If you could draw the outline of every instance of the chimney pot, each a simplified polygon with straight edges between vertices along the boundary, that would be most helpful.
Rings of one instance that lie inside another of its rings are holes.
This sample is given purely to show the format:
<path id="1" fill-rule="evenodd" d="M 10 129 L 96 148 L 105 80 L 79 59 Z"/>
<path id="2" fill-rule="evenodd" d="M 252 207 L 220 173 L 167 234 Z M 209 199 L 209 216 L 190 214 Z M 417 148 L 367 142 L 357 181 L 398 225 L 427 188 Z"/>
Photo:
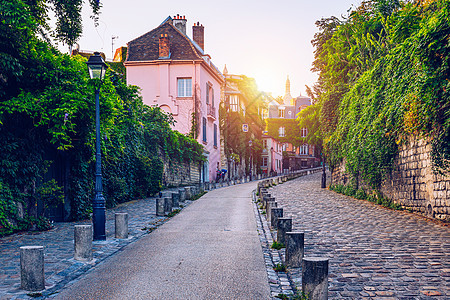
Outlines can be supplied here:
<path id="1" fill-rule="evenodd" d="M 159 41 L 159 58 L 168 58 L 170 53 L 170 46 L 169 41 L 168 34 L 163 34 L 163 32 L 160 36 Z"/>
<path id="2" fill-rule="evenodd" d="M 173 23 L 173 24 L 175 27 L 185 35 L 186 35 L 186 25 L 187 21 L 183 15 L 183 17 L 178 14 Z"/>
<path id="3" fill-rule="evenodd" d="M 193 39 L 202 50 L 204 50 L 204 28 L 203 26 L 199 26 L 200 24 L 198 21 L 196 26 L 194 23 L 193 30 Z"/>

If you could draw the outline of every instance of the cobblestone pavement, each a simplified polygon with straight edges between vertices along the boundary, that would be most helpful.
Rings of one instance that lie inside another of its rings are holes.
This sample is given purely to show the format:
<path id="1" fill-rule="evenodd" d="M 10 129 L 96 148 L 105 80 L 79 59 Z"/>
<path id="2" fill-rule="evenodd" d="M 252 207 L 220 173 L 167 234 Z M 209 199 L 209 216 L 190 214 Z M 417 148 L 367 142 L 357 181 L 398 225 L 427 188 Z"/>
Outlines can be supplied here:
<path id="1" fill-rule="evenodd" d="M 13 235 L 0 239 L 0 299 L 27 299 L 31 298 L 20 288 L 20 261 L 19 246 L 44 246 L 44 262 L 46 290 L 42 293 L 44 296 L 49 295 L 88 270 L 103 260 L 158 226 L 168 219 L 161 217 L 156 217 L 156 198 L 148 198 L 148 199 L 133 201 L 122 204 L 115 208 L 107 210 L 106 234 L 107 241 L 93 241 L 93 248 L 94 261 L 89 263 L 80 262 L 73 259 L 74 251 L 74 225 L 83 224 L 91 224 L 91 221 L 56 223 L 54 228 L 46 232 L 22 233 Z M 114 239 L 114 216 L 115 212 L 127 212 L 129 216 L 129 239 Z M 188 205 L 191 201 L 185 201 L 183 205 Z"/>
<path id="2" fill-rule="evenodd" d="M 282 252 L 271 248 L 273 242 L 273 238 L 267 221 L 264 214 L 262 214 L 262 209 L 259 208 L 258 205 L 255 193 L 253 195 L 255 219 L 256 218 L 258 232 L 265 262 L 272 300 L 281 294 L 290 295 L 294 294 L 291 283 L 286 272 L 276 272 L 274 269 L 277 264 L 282 264 L 283 262 Z"/>
<path id="3" fill-rule="evenodd" d="M 321 173 L 292 180 L 268 190 L 275 197 L 279 207 L 284 207 L 284 215 L 293 219 L 293 230 L 305 232 L 305 256 L 323 256 L 329 258 L 329 299 L 450 299 L 450 227 L 440 223 L 403 211 L 395 211 L 364 201 L 341 195 L 321 188 Z M 290 278 L 301 291 L 301 269 L 289 269 Z"/>

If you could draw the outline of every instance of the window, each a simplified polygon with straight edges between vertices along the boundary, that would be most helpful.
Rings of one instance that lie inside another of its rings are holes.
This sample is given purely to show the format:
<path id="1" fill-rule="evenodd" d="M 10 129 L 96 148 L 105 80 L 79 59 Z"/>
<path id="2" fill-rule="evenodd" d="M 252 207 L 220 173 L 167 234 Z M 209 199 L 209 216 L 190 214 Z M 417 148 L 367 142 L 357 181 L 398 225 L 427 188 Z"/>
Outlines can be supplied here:
<path id="1" fill-rule="evenodd" d="M 263 157 L 262 160 L 262 167 L 267 167 L 268 163 L 268 158 L 267 157 Z"/>
<path id="2" fill-rule="evenodd" d="M 214 124 L 214 146 L 217 147 L 217 126 L 218 125 Z"/>
<path id="3" fill-rule="evenodd" d="M 177 79 L 178 91 L 178 97 L 192 97 L 192 79 L 190 78 L 179 78 Z"/>
<path id="4" fill-rule="evenodd" d="M 230 110 L 234 112 L 238 112 L 239 110 L 239 96 L 237 95 L 230 95 Z"/>
<path id="5" fill-rule="evenodd" d="M 299 154 L 302 155 L 308 155 L 308 145 L 306 144 L 302 145 L 299 148 Z"/>
<path id="6" fill-rule="evenodd" d="M 211 92 L 212 88 L 210 83 L 206 83 L 206 104 L 210 104 L 210 100 L 212 100 L 212 97 Z"/>
<path id="7" fill-rule="evenodd" d="M 278 117 L 280 118 L 284 118 L 285 116 L 285 110 L 283 109 L 278 109 Z"/>
<path id="8" fill-rule="evenodd" d="M 307 128 L 302 128 L 301 131 L 301 137 L 303 137 L 303 138 L 307 136 L 308 132 L 307 133 Z"/>
<path id="9" fill-rule="evenodd" d="M 287 144 L 283 144 L 282 149 L 282 151 L 287 151 Z"/>
<path id="10" fill-rule="evenodd" d="M 285 137 L 285 127 L 279 127 L 279 137 Z"/>
<path id="11" fill-rule="evenodd" d="M 267 147 L 267 139 L 264 139 L 263 142 L 263 148 L 266 149 Z"/>
<path id="12" fill-rule="evenodd" d="M 207 140 L 207 135 L 206 130 L 207 122 L 205 117 L 203 117 L 203 142 L 205 142 L 206 144 Z"/>

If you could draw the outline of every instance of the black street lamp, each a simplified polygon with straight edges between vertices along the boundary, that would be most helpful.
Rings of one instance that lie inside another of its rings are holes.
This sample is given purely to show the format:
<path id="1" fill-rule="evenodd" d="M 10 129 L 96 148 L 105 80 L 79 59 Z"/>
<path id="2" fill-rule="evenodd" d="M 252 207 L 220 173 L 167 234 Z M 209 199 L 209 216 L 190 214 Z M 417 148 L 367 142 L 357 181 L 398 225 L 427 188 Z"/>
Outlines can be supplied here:
<path id="1" fill-rule="evenodd" d="M 89 74 L 91 79 L 99 79 L 99 83 L 96 87 L 95 93 L 96 101 L 96 154 L 95 177 L 95 196 L 93 200 L 93 240 L 106 240 L 105 228 L 106 218 L 105 198 L 103 197 L 102 188 L 101 158 L 100 137 L 100 117 L 99 94 L 102 80 L 108 67 L 101 56 L 99 52 L 94 52 L 94 56 L 93 54 L 86 63 L 89 69 Z"/>
<path id="2" fill-rule="evenodd" d="M 253 168 L 251 167 L 253 167 L 252 164 L 252 140 L 249 140 L 248 145 L 249 145 L 250 153 L 250 173 L 249 171 L 250 175 L 249 173 L 250 177 L 250 181 L 252 181 Z"/>
<path id="3" fill-rule="evenodd" d="M 322 153 L 322 173 L 321 188 L 326 188 L 326 172 L 325 163 L 325 159 Z"/>

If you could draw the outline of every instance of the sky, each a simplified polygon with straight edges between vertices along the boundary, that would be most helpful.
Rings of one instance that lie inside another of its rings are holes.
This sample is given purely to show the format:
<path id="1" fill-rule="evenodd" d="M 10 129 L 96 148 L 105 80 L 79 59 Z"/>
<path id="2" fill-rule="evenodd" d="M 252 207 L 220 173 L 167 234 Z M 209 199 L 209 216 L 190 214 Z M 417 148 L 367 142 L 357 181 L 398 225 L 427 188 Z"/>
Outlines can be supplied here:
<path id="1" fill-rule="evenodd" d="M 192 25 L 198 21 L 205 26 L 205 52 L 210 55 L 214 64 L 222 71 L 226 64 L 229 73 L 243 75 L 254 78 L 260 91 L 271 92 L 274 97 L 284 96 L 286 79 L 289 75 L 292 96 L 306 95 L 305 85 L 311 86 L 317 79 L 317 75 L 310 70 L 314 56 L 311 41 L 317 30 L 315 21 L 325 17 L 346 15 L 349 8 L 359 5 L 360 0 L 231 0 L 224 1 L 182 0 L 157 1 L 150 0 L 110 0 L 103 1 L 98 28 L 94 26 L 89 7 L 85 2 L 83 10 L 83 34 L 78 43 L 81 50 L 100 51 L 104 52 L 108 58 L 112 56 L 112 36 L 119 37 L 114 40 L 114 49 L 125 45 L 130 41 L 156 28 L 169 16 L 184 15 L 187 20 L 187 35 L 192 38 Z"/>

